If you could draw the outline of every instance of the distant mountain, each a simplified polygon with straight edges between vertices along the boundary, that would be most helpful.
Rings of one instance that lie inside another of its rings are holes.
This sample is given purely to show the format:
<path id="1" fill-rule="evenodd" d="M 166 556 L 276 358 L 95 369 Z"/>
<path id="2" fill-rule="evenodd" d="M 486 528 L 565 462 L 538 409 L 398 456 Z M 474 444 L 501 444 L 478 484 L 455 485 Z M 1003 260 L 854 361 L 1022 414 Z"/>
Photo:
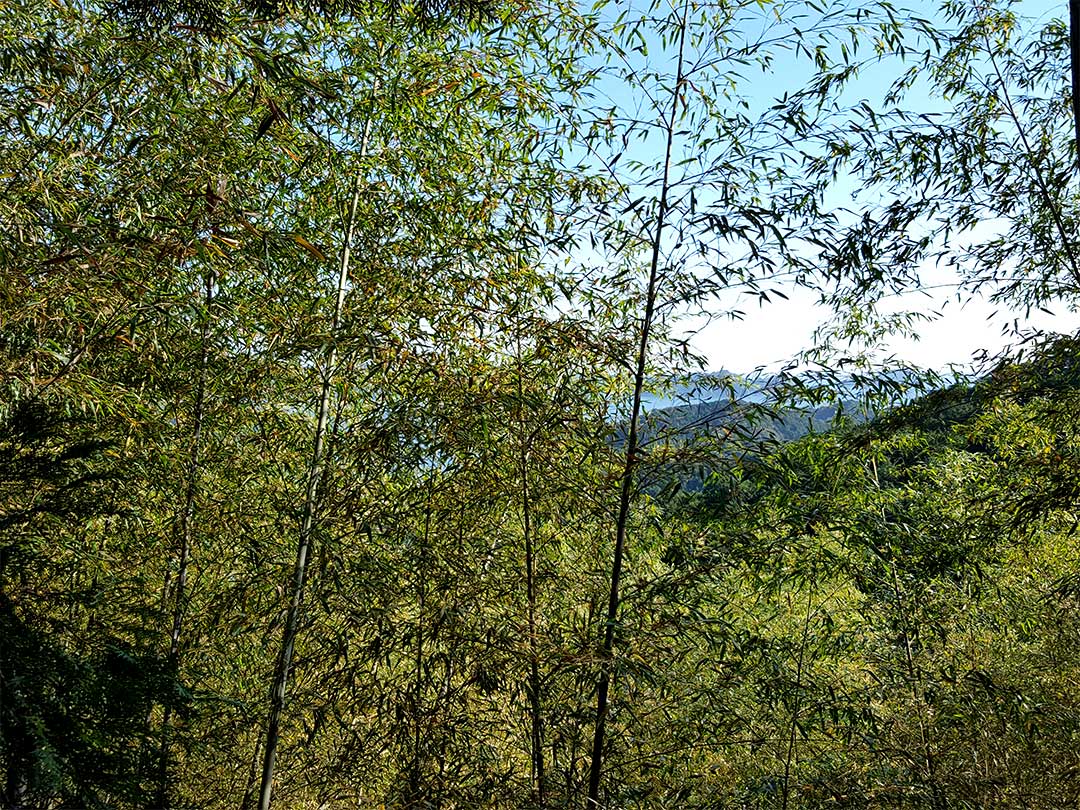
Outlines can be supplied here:
<path id="1" fill-rule="evenodd" d="M 651 392 L 643 396 L 643 414 L 640 439 L 645 445 L 657 441 L 684 441 L 705 436 L 729 433 L 733 430 L 765 439 L 788 441 L 802 436 L 809 432 L 828 429 L 837 415 L 837 404 L 797 406 L 783 403 L 778 390 L 783 381 L 776 375 L 743 376 L 724 371 L 699 375 L 657 393 Z M 846 412 L 854 412 L 858 396 L 849 395 L 856 387 L 846 380 L 848 389 L 840 403 Z"/>
<path id="2" fill-rule="evenodd" d="M 646 391 L 643 396 L 643 407 L 649 411 L 708 402 L 735 400 L 761 402 L 767 397 L 767 390 L 776 378 L 771 375 L 759 377 L 746 377 L 724 370 L 694 375 L 688 380 L 664 387 L 661 391 Z"/>
<path id="3" fill-rule="evenodd" d="M 744 435 L 753 434 L 763 439 L 789 441 L 813 432 L 830 429 L 838 412 L 835 405 L 826 405 L 803 409 L 791 408 L 771 409 L 763 403 L 742 403 L 720 400 L 648 410 L 644 415 L 640 441 L 645 445 L 658 440 L 677 441 L 728 433 L 733 430 Z M 848 406 L 845 410 L 854 413 L 854 403 L 841 403 Z"/>
<path id="4" fill-rule="evenodd" d="M 897 403 L 907 402 L 927 391 L 914 386 L 916 379 L 915 373 L 902 370 L 879 376 L 831 375 L 828 387 L 834 393 L 830 403 L 820 404 L 788 393 L 785 398 L 783 388 L 792 382 L 775 374 L 739 375 L 723 370 L 693 376 L 689 380 L 643 396 L 642 442 L 647 443 L 658 440 L 681 440 L 729 432 L 734 428 L 743 433 L 751 432 L 759 438 L 787 441 L 832 427 L 839 409 L 852 421 L 865 421 L 867 415 L 863 401 L 868 391 L 887 391 Z M 936 378 L 937 385 L 943 388 L 955 382 L 951 377 Z"/>

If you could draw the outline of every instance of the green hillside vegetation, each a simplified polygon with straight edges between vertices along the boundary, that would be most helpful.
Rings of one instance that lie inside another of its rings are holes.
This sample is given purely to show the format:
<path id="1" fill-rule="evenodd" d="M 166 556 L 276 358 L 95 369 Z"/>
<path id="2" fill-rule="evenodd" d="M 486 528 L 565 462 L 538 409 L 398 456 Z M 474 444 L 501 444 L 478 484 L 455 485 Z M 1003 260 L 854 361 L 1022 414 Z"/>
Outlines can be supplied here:
<path id="1" fill-rule="evenodd" d="M 702 491 L 653 500 L 645 509 L 627 602 L 619 669 L 626 697 L 614 705 L 611 762 L 622 802 L 632 806 L 727 807 L 1062 807 L 1080 798 L 1080 554 L 1076 541 L 1080 487 L 1080 384 L 1075 341 L 1062 338 L 1026 362 L 1006 365 L 978 383 L 937 392 L 862 425 L 803 436 L 708 479 Z M 139 521 L 117 509 L 95 517 L 95 505 L 125 485 L 108 449 L 79 439 L 88 424 L 23 411 L 6 420 L 3 443 L 6 531 L 25 540 L 7 547 L 4 559 L 5 753 L 8 778 L 24 779 L 35 802 L 136 807 L 155 770 L 154 705 L 172 705 L 177 716 L 177 781 L 193 793 L 189 806 L 229 806 L 227 791 L 242 791 L 244 774 L 229 764 L 252 756 L 242 734 L 261 648 L 258 577 L 243 572 L 260 564 L 247 541 L 230 558 L 200 567 L 198 635 L 187 653 L 201 663 L 180 677 L 154 649 L 160 598 L 143 584 L 156 572 L 123 538 Z M 505 527 L 474 523 L 491 505 L 468 500 L 480 469 L 435 472 L 401 503 L 402 526 L 337 549 L 312 602 L 314 631 L 303 651 L 305 712 L 288 763 L 289 805 L 301 807 L 327 793 L 389 796 L 438 789 L 446 806 L 527 802 L 520 719 L 529 657 L 512 593 L 516 571 L 501 571 Z M 588 709 L 581 705 L 580 673 L 589 667 L 589 549 L 577 545 L 589 526 L 578 517 L 572 537 L 559 537 L 565 515 L 589 480 L 547 482 L 553 506 L 538 513 L 544 612 L 537 629 L 551 777 L 571 786 Z M 101 542 L 93 558 L 75 563 L 89 528 L 111 529 L 116 550 Z"/>
<path id="2" fill-rule="evenodd" d="M 1061 807 L 1075 803 L 1080 787 L 1076 738 L 1080 716 L 1077 647 L 1080 631 L 1077 590 L 1080 556 L 1075 538 L 1079 489 L 1076 418 L 1080 392 L 1074 339 L 1050 344 L 1025 363 L 1005 365 L 977 384 L 937 392 L 861 426 L 803 437 L 733 475 L 713 477 L 703 492 L 673 503 L 669 520 L 695 526 L 702 533 L 674 539 L 665 556 L 677 569 L 709 560 L 726 600 L 717 617 L 731 677 L 717 682 L 735 722 L 723 756 L 701 761 L 722 776 L 720 806 L 891 807 Z"/>

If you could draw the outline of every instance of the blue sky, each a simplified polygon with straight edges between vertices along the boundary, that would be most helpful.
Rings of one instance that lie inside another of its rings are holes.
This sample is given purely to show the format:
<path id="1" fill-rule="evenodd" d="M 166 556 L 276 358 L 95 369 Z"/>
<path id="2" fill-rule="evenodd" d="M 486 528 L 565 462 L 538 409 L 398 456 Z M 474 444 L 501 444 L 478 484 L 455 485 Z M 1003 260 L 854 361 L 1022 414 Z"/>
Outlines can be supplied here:
<path id="1" fill-rule="evenodd" d="M 925 367 L 941 369 L 950 364 L 967 365 L 979 350 L 997 351 L 1011 341 L 1001 334 L 1003 325 L 1028 326 L 1050 331 L 1071 332 L 1080 328 L 1080 317 L 1061 306 L 1054 315 L 1038 312 L 1030 319 L 1015 311 L 998 311 L 986 301 L 957 299 L 953 278 L 946 270 L 926 267 L 920 269 L 923 291 L 883 300 L 882 310 L 917 310 L 933 317 L 918 328 L 918 338 L 896 338 L 885 343 L 880 354 Z M 789 299 L 773 297 L 771 303 L 762 305 L 736 292 L 723 295 L 709 304 L 710 317 L 689 318 L 682 327 L 695 333 L 692 344 L 707 360 L 707 366 L 744 372 L 760 366 L 776 368 L 812 344 L 815 330 L 833 317 L 827 309 L 818 305 L 816 293 L 780 286 Z M 769 106 L 777 95 L 795 88 L 813 72 L 808 62 L 780 49 L 769 73 L 751 65 L 740 68 L 741 77 L 726 104 L 734 108 L 743 103 L 750 117 Z M 650 119 L 649 91 L 633 90 L 613 78 L 600 84 L 600 103 L 615 105 L 618 114 Z M 896 61 L 863 71 L 846 93 L 850 101 L 865 99 L 872 105 L 879 101 L 901 67 Z M 1015 4 L 1016 13 L 1037 25 L 1068 13 L 1066 0 L 1023 0 Z M 667 70 L 674 61 L 673 44 L 664 45 L 656 34 L 649 34 L 641 41 L 649 55 L 628 50 L 626 58 Z M 770 2 L 749 2 L 737 33 L 751 40 L 771 25 Z M 633 140 L 621 165 L 629 165 L 635 157 L 648 164 L 661 147 L 658 139 Z M 841 181 L 834 193 L 840 205 L 855 190 Z M 612 15 L 632 9 L 627 3 L 612 3 L 604 13 Z M 936 2 L 914 3 L 919 12 L 929 15 Z M 908 108 L 921 104 L 918 91 L 909 95 Z M 724 314 L 738 308 L 745 315 L 734 321 Z M 706 52 L 712 45 L 703 35 L 700 48 Z M 768 34 L 783 36 L 783 29 L 778 27 Z M 935 104 L 923 95 L 927 107 Z"/>
<path id="2" fill-rule="evenodd" d="M 916 337 L 896 337 L 882 346 L 882 356 L 894 355 L 898 360 L 929 368 L 943 369 L 947 365 L 967 366 L 983 349 L 995 354 L 1016 339 L 1001 332 L 1019 325 L 1020 329 L 1036 329 L 1049 332 L 1074 332 L 1080 329 L 1080 317 L 1063 305 L 1049 308 L 1054 314 L 1039 311 L 1029 314 L 996 307 L 984 299 L 960 298 L 955 293 L 955 275 L 928 265 L 920 270 L 925 290 L 884 300 L 882 309 L 921 311 L 933 318 L 919 326 Z M 747 317 L 740 321 L 718 320 L 701 332 L 695 343 L 713 366 L 737 365 L 740 370 L 761 365 L 776 367 L 812 342 L 815 329 L 830 318 L 831 313 L 815 304 L 814 297 L 807 292 L 789 291 L 791 298 L 760 307 L 747 308 Z M 1015 5 L 1018 15 L 1030 18 L 1034 25 L 1068 14 L 1066 1 L 1026 0 Z M 883 95 L 894 71 L 887 68 L 863 73 L 852 92 L 873 102 Z"/>

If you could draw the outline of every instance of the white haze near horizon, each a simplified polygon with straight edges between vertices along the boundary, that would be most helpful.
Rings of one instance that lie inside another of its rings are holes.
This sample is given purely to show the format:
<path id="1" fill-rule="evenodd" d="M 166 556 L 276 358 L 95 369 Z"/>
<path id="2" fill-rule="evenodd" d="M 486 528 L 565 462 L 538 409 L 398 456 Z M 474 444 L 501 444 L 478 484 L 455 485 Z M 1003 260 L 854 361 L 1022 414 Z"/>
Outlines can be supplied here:
<path id="1" fill-rule="evenodd" d="M 917 310 L 927 313 L 933 320 L 920 324 L 915 337 L 894 337 L 886 341 L 880 355 L 902 364 L 943 371 L 951 366 L 969 369 L 983 352 L 996 355 L 1017 341 L 1017 336 L 1002 331 L 1018 325 L 1022 330 L 1069 334 L 1080 331 L 1080 315 L 1058 306 L 1057 311 L 1025 313 L 1003 311 L 983 299 L 965 301 L 931 293 L 926 294 L 912 293 L 896 300 L 896 309 Z M 744 314 L 740 320 L 717 316 L 708 322 L 698 317 L 687 324 L 695 334 L 690 344 L 706 359 L 709 371 L 726 369 L 744 374 L 758 368 L 777 370 L 813 344 L 814 331 L 833 317 L 828 309 L 818 304 L 816 295 L 805 290 L 787 290 L 788 300 L 773 298 L 771 303 L 760 305 L 748 299 L 742 306 Z"/>

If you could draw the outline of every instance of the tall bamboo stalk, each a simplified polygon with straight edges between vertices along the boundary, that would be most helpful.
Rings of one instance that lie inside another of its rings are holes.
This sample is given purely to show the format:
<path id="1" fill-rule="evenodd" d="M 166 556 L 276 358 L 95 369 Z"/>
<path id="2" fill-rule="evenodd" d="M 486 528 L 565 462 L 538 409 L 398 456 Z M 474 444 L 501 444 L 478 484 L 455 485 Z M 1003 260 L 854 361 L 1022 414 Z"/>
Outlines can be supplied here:
<path id="1" fill-rule="evenodd" d="M 1077 165 L 1080 166 L 1080 0 L 1069 0 L 1070 24 L 1070 52 L 1072 95 L 1072 106 L 1074 129 L 1074 143 Z"/>
<path id="2" fill-rule="evenodd" d="M 187 599 L 187 582 L 194 537 L 194 523 L 206 404 L 206 391 L 209 361 L 209 336 L 212 306 L 214 302 L 215 280 L 213 271 L 206 271 L 204 278 L 203 302 L 204 312 L 200 333 L 199 368 L 195 400 L 192 409 L 193 422 L 188 460 L 184 495 L 178 519 L 180 544 L 174 593 L 169 654 L 168 658 L 170 670 L 174 678 L 179 676 L 181 638 Z M 172 704 L 167 702 L 163 708 L 157 779 L 152 808 L 166 808 L 170 807 L 169 782 L 169 767 L 171 747 Z M 164 588 L 168 591 L 168 574 Z"/>
<path id="3" fill-rule="evenodd" d="M 791 790 L 791 771 L 795 755 L 799 717 L 803 687 L 804 661 L 809 636 L 814 590 L 812 586 L 808 594 L 799 650 L 797 658 L 795 692 L 790 722 L 787 749 L 785 755 L 781 810 L 788 810 Z"/>
<path id="4" fill-rule="evenodd" d="M 531 441 L 525 418 L 523 383 L 524 374 L 520 330 L 516 337 L 517 364 L 517 396 L 519 439 L 519 460 L 521 478 L 522 526 L 524 540 L 529 668 L 527 695 L 529 703 L 532 776 L 537 808 L 543 810 L 546 802 L 545 767 L 543 748 L 543 719 L 540 692 L 541 683 L 539 667 L 539 654 L 537 640 L 537 598 L 534 526 L 528 470 L 528 458 Z"/>
<path id="5" fill-rule="evenodd" d="M 307 470 L 307 480 L 290 591 L 290 599 L 270 695 L 270 706 L 266 730 L 258 810 L 269 810 L 281 719 L 285 702 L 287 683 L 298 630 L 305 581 L 311 550 L 317 497 L 323 471 L 326 452 L 326 438 L 332 388 L 338 359 L 336 342 L 340 328 L 347 290 L 360 189 L 360 177 L 358 173 L 353 179 L 349 205 L 347 210 L 336 289 L 336 297 L 326 363 L 322 377 L 317 420 L 312 449 Z M 372 122 L 370 116 L 364 126 L 360 150 L 360 158 L 366 157 Z"/>
<path id="6" fill-rule="evenodd" d="M 684 76 L 684 66 L 689 0 L 684 0 L 680 25 L 676 80 L 671 92 L 671 104 L 666 127 L 666 141 L 659 202 L 651 244 L 650 269 L 634 374 L 633 396 L 629 427 L 621 475 L 621 484 L 610 580 L 610 587 L 601 653 L 602 661 L 597 690 L 597 702 L 586 808 L 590 810 L 598 809 L 606 722 L 608 711 L 616 624 L 620 602 L 620 587 L 630 509 L 633 496 L 635 473 L 639 460 L 638 433 L 651 330 L 653 326 L 660 281 L 659 265 L 663 233 L 667 222 L 671 181 L 672 155 Z"/>
<path id="7" fill-rule="evenodd" d="M 918 723 L 922 756 L 923 778 L 931 793 L 931 806 L 933 810 L 944 810 L 946 803 L 936 775 L 936 764 L 929 730 L 932 708 L 924 688 L 921 668 L 916 664 L 912 638 L 917 639 L 917 627 L 909 627 L 908 611 L 905 606 L 894 560 L 885 560 L 889 569 L 891 585 L 900 625 L 902 641 L 910 689 Z M 882 491 L 876 460 L 871 457 L 871 469 L 875 490 Z M 881 518 L 883 522 L 888 522 L 883 508 Z"/>
<path id="8" fill-rule="evenodd" d="M 413 690 L 413 733 L 411 759 L 409 767 L 407 806 L 422 805 L 422 769 L 423 765 L 422 744 L 424 725 L 423 697 L 425 673 L 425 643 L 424 624 L 426 616 L 428 591 L 426 578 L 430 567 L 429 556 L 431 524 L 436 468 L 432 465 L 429 476 L 424 515 L 424 523 L 416 569 L 417 577 L 417 597 L 418 613 L 416 629 L 416 647 L 414 657 Z"/>
<path id="9" fill-rule="evenodd" d="M 996 77 L 1001 99 L 1005 109 L 1014 124 L 1041 198 L 1050 212 L 1060 245 L 1055 246 L 1044 236 L 1047 252 L 1053 254 L 1059 246 L 1064 251 L 1073 282 L 1080 287 L 1080 258 L 1076 253 L 1072 231 L 1066 223 L 1060 200 L 1052 190 L 1057 182 L 1046 176 L 1046 170 L 1036 158 L 1037 153 L 1017 110 L 985 25 L 983 25 L 983 38 L 989 62 Z M 1070 45 L 1074 86 L 1073 111 L 1080 103 L 1075 97 L 1076 81 L 1080 75 L 1080 8 L 1074 9 L 1080 0 L 1070 0 L 1071 27 L 1070 32 Z M 1080 137 L 1080 117 L 1075 125 L 1077 137 Z M 980 14 L 980 21 L 986 23 L 985 14 Z"/>

